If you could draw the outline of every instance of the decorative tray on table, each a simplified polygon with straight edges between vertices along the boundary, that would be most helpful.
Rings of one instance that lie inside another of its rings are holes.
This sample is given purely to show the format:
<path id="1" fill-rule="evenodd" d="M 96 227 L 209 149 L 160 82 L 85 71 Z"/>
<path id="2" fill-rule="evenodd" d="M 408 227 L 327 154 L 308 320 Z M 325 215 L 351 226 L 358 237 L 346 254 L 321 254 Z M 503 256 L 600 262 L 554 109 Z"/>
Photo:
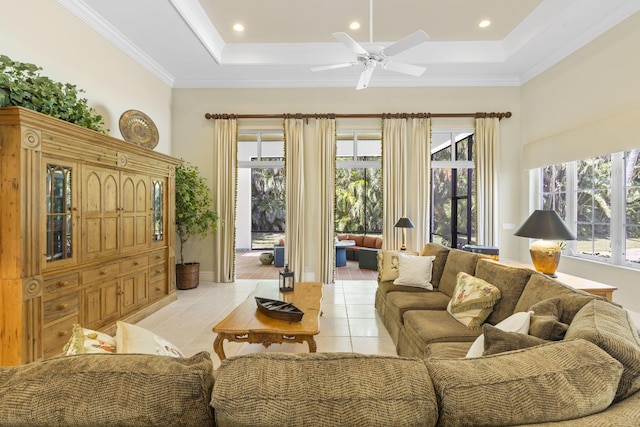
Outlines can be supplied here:
<path id="1" fill-rule="evenodd" d="M 304 313 L 292 304 L 282 301 L 259 297 L 255 297 L 258 309 L 262 313 L 268 316 L 282 320 L 289 321 L 293 321 L 297 322 L 302 320 Z"/>

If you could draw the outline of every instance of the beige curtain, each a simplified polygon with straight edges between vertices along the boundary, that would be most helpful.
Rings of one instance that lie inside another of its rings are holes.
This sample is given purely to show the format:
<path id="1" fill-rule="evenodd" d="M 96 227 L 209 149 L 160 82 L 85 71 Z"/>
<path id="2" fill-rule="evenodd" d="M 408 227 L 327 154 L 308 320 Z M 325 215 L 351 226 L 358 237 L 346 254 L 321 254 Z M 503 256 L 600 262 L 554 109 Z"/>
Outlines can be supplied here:
<path id="1" fill-rule="evenodd" d="M 498 167 L 497 163 L 499 142 L 499 118 L 477 118 L 475 124 L 475 147 L 476 153 L 475 157 L 477 181 L 477 240 L 479 245 L 498 246 L 498 182 L 497 175 Z"/>
<path id="2" fill-rule="evenodd" d="M 320 275 L 320 281 L 324 283 L 333 283 L 335 268 L 334 222 L 335 214 L 335 179 L 336 157 L 336 126 L 335 119 L 322 119 L 316 120 L 316 135 L 318 150 L 318 161 L 320 165 L 320 181 L 319 185 L 320 191 L 320 219 L 319 223 L 320 231 Z"/>
<path id="3" fill-rule="evenodd" d="M 412 120 L 412 134 L 410 151 L 411 163 L 411 178 L 408 183 L 408 198 L 409 208 L 407 215 L 412 221 L 415 228 L 407 231 L 407 250 L 420 252 L 423 246 L 429 241 L 430 227 L 430 190 L 431 162 L 431 118 L 417 118 Z"/>
<path id="4" fill-rule="evenodd" d="M 286 201 L 285 205 L 286 213 L 285 236 L 285 262 L 295 274 L 295 281 L 301 281 L 303 277 L 303 270 L 305 263 L 303 247 L 304 231 L 305 227 L 304 218 L 304 206 L 305 202 L 304 189 L 304 120 L 297 118 L 284 118 L 285 147 Z"/>
<path id="5" fill-rule="evenodd" d="M 213 181 L 214 207 L 219 216 L 218 228 L 213 236 L 214 240 L 213 278 L 214 282 L 232 282 L 235 278 L 235 219 L 237 184 L 237 119 L 214 119 L 214 177 Z"/>
<path id="6" fill-rule="evenodd" d="M 406 215 L 406 183 L 407 161 L 406 156 L 407 134 L 407 120 L 403 118 L 383 118 L 382 123 L 382 171 L 383 193 L 383 249 L 399 250 L 401 246 L 402 230 L 393 227 L 399 218 Z"/>

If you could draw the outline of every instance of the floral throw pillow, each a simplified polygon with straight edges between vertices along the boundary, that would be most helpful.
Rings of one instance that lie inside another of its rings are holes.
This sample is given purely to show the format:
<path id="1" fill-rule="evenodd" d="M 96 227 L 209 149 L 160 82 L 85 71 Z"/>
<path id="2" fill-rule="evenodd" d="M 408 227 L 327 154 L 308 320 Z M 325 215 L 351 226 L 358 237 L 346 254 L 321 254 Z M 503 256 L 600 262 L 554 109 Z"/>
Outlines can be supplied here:
<path id="1" fill-rule="evenodd" d="M 83 328 L 78 324 L 74 324 L 73 327 L 72 336 L 63 349 L 66 355 L 86 354 L 95 353 L 116 353 L 116 342 L 115 338 L 100 332 Z"/>
<path id="2" fill-rule="evenodd" d="M 492 311 L 494 306 L 501 297 L 500 290 L 493 285 L 481 279 L 475 277 L 464 272 L 460 272 L 457 276 L 457 280 L 453 295 L 447 307 L 447 311 L 462 324 L 472 329 L 480 328 Z"/>
<path id="3" fill-rule="evenodd" d="M 398 278 L 399 274 L 399 266 L 400 262 L 399 259 L 400 253 L 395 251 L 378 251 L 379 273 L 379 281 L 385 281 L 394 280 Z"/>

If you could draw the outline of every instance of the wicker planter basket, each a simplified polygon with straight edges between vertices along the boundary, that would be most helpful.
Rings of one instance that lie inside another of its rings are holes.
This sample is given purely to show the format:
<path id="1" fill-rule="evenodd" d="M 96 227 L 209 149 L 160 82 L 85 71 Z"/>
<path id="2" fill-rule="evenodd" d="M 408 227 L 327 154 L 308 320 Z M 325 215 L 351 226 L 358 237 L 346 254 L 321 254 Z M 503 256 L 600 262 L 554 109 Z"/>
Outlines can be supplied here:
<path id="1" fill-rule="evenodd" d="M 199 284 L 199 262 L 194 262 L 192 263 L 176 264 L 176 288 L 182 290 L 186 290 L 196 288 Z"/>

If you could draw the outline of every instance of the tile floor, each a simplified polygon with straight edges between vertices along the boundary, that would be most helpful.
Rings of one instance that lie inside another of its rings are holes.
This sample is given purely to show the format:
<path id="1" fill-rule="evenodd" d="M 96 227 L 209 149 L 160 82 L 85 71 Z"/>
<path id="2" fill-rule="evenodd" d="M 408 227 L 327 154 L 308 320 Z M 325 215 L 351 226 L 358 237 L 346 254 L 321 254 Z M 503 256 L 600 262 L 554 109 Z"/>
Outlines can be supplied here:
<path id="1" fill-rule="evenodd" d="M 258 257 L 265 251 L 238 251 L 236 254 L 236 279 L 278 279 L 278 275 L 280 270 L 273 265 L 262 265 Z M 377 280 L 377 271 L 364 269 L 359 269 L 357 261 L 347 261 L 347 266 L 343 267 L 336 267 L 335 272 L 335 280 Z"/>
<path id="2" fill-rule="evenodd" d="M 216 335 L 212 331 L 213 326 L 221 320 L 253 291 L 258 281 L 266 281 L 253 279 L 239 279 L 232 283 L 201 283 L 196 289 L 178 290 L 178 300 L 139 322 L 138 325 L 158 334 L 180 348 L 188 357 L 200 351 L 207 351 L 211 353 L 215 369 L 220 365 L 220 361 L 211 348 Z M 320 332 L 316 339 L 318 352 L 358 352 L 368 354 L 396 355 L 395 345 L 374 309 L 374 299 L 377 282 L 373 280 L 337 280 L 335 284 L 324 284 L 322 306 L 323 314 L 320 320 Z M 267 348 L 257 344 L 225 342 L 224 346 L 227 357 L 255 352 L 308 352 L 307 344 L 275 344 Z M 272 283 L 277 287 L 277 279 Z"/>

